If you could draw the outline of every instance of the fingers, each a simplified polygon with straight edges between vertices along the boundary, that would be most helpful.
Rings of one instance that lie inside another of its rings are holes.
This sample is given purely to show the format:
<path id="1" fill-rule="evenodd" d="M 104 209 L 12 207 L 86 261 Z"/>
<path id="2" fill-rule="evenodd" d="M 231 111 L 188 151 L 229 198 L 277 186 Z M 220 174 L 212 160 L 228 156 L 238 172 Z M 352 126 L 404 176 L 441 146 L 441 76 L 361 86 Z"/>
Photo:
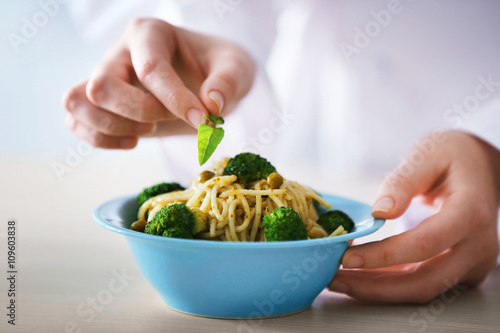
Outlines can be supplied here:
<path id="1" fill-rule="evenodd" d="M 344 293 L 361 300 L 394 303 L 426 303 L 439 295 L 444 301 L 452 293 L 456 295 L 464 290 L 466 286 L 475 286 L 482 282 L 496 264 L 498 249 L 496 235 L 490 233 L 485 237 L 480 233 L 461 242 L 452 248 L 432 258 L 422 262 L 369 270 L 363 269 L 346 270 L 346 269 L 339 270 L 329 287 L 330 290 Z M 446 293 L 450 288 L 453 290 Z"/>
<path id="2" fill-rule="evenodd" d="M 170 112 L 152 95 L 144 92 L 142 90 L 127 83 L 120 78 L 109 75 L 94 74 L 90 79 L 86 87 L 86 95 L 89 101 L 97 107 L 111 112 L 128 119 L 143 123 L 169 119 L 173 118 Z"/>
<path id="3" fill-rule="evenodd" d="M 372 215 L 377 218 L 392 219 L 399 217 L 408 207 L 414 197 L 420 194 L 424 194 L 437 184 L 444 174 L 449 166 L 435 154 L 425 155 L 421 153 L 418 155 L 419 150 L 414 148 L 407 159 L 402 162 L 386 179 L 382 185 L 379 196 L 374 205 L 372 211 Z M 419 156 L 418 159 L 411 156 Z M 410 159 L 413 163 L 409 163 Z"/>
<path id="4" fill-rule="evenodd" d="M 442 142 L 433 152 L 420 157 L 419 163 L 408 164 L 404 163 L 388 178 L 382 187 L 381 196 L 375 205 L 372 214 L 377 217 L 392 218 L 399 216 L 406 208 L 414 196 L 422 194 L 427 203 L 440 203 L 439 211 L 410 231 L 376 242 L 348 248 L 342 259 L 343 268 L 371 268 L 369 269 L 344 269 L 338 272 L 330 287 L 332 290 L 346 293 L 358 299 L 382 302 L 406 302 L 425 303 L 438 295 L 447 296 L 443 291 L 458 283 L 474 286 L 481 283 L 495 264 L 498 252 L 497 227 L 497 215 L 498 206 L 494 193 L 488 190 L 492 182 L 483 159 L 466 136 L 450 133 L 446 142 Z M 413 162 L 417 161 L 413 155 Z"/>
<path id="5" fill-rule="evenodd" d="M 253 63 L 250 57 L 240 48 L 232 44 L 174 27 L 163 21 L 154 19 L 136 19 L 129 27 L 123 39 L 109 49 L 100 65 L 95 69 L 87 83 L 74 88 L 67 93 L 63 102 L 70 115 L 68 123 L 70 128 L 82 138 L 83 132 L 94 133 L 89 137 L 100 136 L 100 140 L 92 139 L 88 140 L 105 147 L 119 146 L 118 137 L 135 137 L 150 134 L 155 130 L 155 123 L 180 118 L 193 127 L 206 122 L 205 116 L 209 113 L 219 114 L 224 110 L 228 110 L 249 91 L 253 78 Z M 183 133 L 191 131 L 183 126 L 176 126 L 183 128 Z M 103 121 L 113 126 L 102 126 Z"/>
<path id="6" fill-rule="evenodd" d="M 175 118 L 154 96 L 132 85 L 130 72 L 132 68 L 128 51 L 118 44 L 111 48 L 100 65 L 95 69 L 88 82 L 84 82 L 69 90 L 63 98 L 63 104 L 70 114 L 67 122 L 68 128 L 74 132 L 76 136 L 90 142 L 97 147 L 127 149 L 133 148 L 137 143 L 138 136 L 152 135 L 156 127 L 154 121 L 160 119 L 170 120 Z"/>
<path id="7" fill-rule="evenodd" d="M 470 198 L 464 196 L 459 200 L 454 201 L 453 206 L 443 206 L 443 212 L 453 212 L 458 206 L 462 205 L 462 210 L 456 212 L 456 216 L 447 218 L 443 216 L 439 217 L 452 223 L 444 233 L 432 228 L 442 222 L 429 219 L 420 224 L 415 230 L 424 230 L 437 235 L 443 244 L 448 244 L 447 237 L 454 239 L 460 238 L 460 233 L 454 232 L 466 228 L 464 237 L 454 245 L 436 255 L 429 254 L 429 259 L 416 263 L 400 264 L 381 268 L 367 269 L 342 269 L 336 275 L 330 286 L 331 290 L 344 293 L 361 300 L 396 303 L 425 303 L 439 295 L 443 299 L 449 295 L 444 292 L 451 288 L 453 293 L 464 289 L 464 286 L 475 286 L 482 282 L 496 264 L 498 251 L 498 245 L 496 225 L 496 215 L 491 219 L 484 216 L 476 216 L 475 210 L 465 203 L 472 202 Z M 406 253 L 406 258 L 412 258 L 412 244 L 399 250 Z M 407 239 L 400 239 L 401 243 L 392 246 L 401 246 L 407 242 L 411 242 L 411 236 Z M 364 247 L 363 250 L 378 251 L 376 247 Z M 403 258 L 399 260 L 387 260 L 388 265 L 394 262 L 407 260 Z M 422 250 L 415 245 L 413 250 L 418 253 Z M 399 251 L 393 251 L 394 256 L 399 257 Z M 441 248 L 448 246 L 440 244 Z M 441 251 L 437 248 L 434 252 Z"/>
<path id="8" fill-rule="evenodd" d="M 196 127 L 201 123 L 205 123 L 204 115 L 209 114 L 201 102 L 185 85 L 174 69 L 171 64 L 173 54 L 177 49 L 172 43 L 180 43 L 173 29 L 169 28 L 168 24 L 162 21 L 156 20 L 135 20 L 129 34 L 128 46 L 133 67 L 139 80 L 172 114 L 181 119 Z M 191 69 L 196 70 L 196 63 L 194 60 Z M 189 58 L 189 55 L 183 55 L 184 59 Z"/>
<path id="9" fill-rule="evenodd" d="M 135 136 L 126 136 L 116 137 L 104 134 L 91 127 L 87 126 L 84 124 L 78 121 L 69 113 L 66 119 L 66 125 L 78 138 L 86 141 L 96 147 L 112 149 L 130 149 L 134 148 L 137 144 L 138 138 Z"/>
<path id="10" fill-rule="evenodd" d="M 473 210 L 469 208 L 470 199 L 468 195 L 457 194 L 448 198 L 441 208 L 439 212 L 419 224 L 416 228 L 380 241 L 364 244 L 347 249 L 342 259 L 342 263 L 345 268 L 376 268 L 421 261 L 437 255 L 456 244 L 476 230 L 482 222 L 477 220 Z"/>
<path id="11" fill-rule="evenodd" d="M 393 268 L 368 270 L 339 270 L 330 286 L 330 290 L 345 293 L 355 298 L 368 301 L 396 303 L 427 303 L 441 293 L 457 284 L 466 274 L 474 260 L 474 255 L 468 252 L 469 247 L 464 245 L 452 249 L 421 263 L 416 263 L 397 270 Z"/>
<path id="12" fill-rule="evenodd" d="M 62 103 L 68 112 L 68 116 L 66 120 L 67 127 L 79 138 L 88 142 L 97 147 L 105 148 L 128 149 L 134 148 L 137 144 L 138 136 L 146 135 L 154 131 L 154 124 L 150 123 L 139 123 L 119 116 L 94 106 L 87 98 L 85 91 L 87 83 L 83 82 L 68 91 L 63 97 Z"/>
<path id="13" fill-rule="evenodd" d="M 441 203 L 439 212 L 422 222 L 414 229 L 381 241 L 349 248 L 342 258 L 342 263 L 345 268 L 372 268 L 385 267 L 404 263 L 417 262 L 430 258 L 453 246 L 465 238 L 470 237 L 470 233 L 482 229 L 485 224 L 491 221 L 491 217 L 486 213 L 489 209 L 483 194 L 476 190 L 469 180 L 470 173 L 460 168 L 449 166 L 449 159 L 441 154 L 450 149 L 442 147 L 439 157 L 437 151 L 433 154 L 422 155 L 419 165 L 407 170 L 403 174 L 404 163 L 398 167 L 384 183 L 381 190 L 381 197 L 374 206 L 372 213 L 375 217 L 384 218 L 393 218 L 401 215 L 408 206 L 414 196 L 422 194 L 429 200 L 439 199 Z"/>
<path id="14" fill-rule="evenodd" d="M 173 116 L 152 94 L 145 92 L 132 84 L 135 76 L 131 74 L 133 70 L 129 51 L 123 43 L 118 43 L 109 49 L 103 60 L 94 70 L 87 84 L 86 91 L 86 95 L 89 101 L 97 107 L 111 112 L 125 118 L 139 122 L 153 122 L 159 120 L 164 120 L 173 119 Z"/>
<path id="15" fill-rule="evenodd" d="M 209 74 L 200 89 L 200 98 L 207 109 L 213 114 L 218 115 L 224 111 L 226 113 L 232 109 L 249 90 L 252 84 L 254 75 L 254 64 L 252 59 L 247 55 L 245 51 L 237 47 L 231 47 L 220 52 L 212 51 L 207 70 Z"/>
<path id="16" fill-rule="evenodd" d="M 104 134 L 112 136 L 128 136 L 126 135 L 136 136 L 150 134 L 153 130 L 155 124 L 149 123 L 140 123 L 122 117 L 115 114 L 99 108 L 94 105 L 88 100 L 85 92 L 87 84 L 84 82 L 71 89 L 63 98 L 63 105 L 75 120 Z"/>

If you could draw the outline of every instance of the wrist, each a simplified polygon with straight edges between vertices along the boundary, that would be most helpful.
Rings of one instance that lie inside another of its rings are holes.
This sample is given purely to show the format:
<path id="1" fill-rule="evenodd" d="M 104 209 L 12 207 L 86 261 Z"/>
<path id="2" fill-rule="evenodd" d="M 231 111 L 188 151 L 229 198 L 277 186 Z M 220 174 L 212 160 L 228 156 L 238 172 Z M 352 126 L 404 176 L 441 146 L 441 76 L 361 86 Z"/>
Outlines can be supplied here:
<path id="1" fill-rule="evenodd" d="M 486 141 L 479 137 L 473 134 L 467 133 L 462 133 L 471 138 L 477 145 L 480 151 L 485 158 L 487 162 L 489 172 L 492 176 L 496 195 L 497 199 L 497 205 L 500 205 L 500 150 Z"/>

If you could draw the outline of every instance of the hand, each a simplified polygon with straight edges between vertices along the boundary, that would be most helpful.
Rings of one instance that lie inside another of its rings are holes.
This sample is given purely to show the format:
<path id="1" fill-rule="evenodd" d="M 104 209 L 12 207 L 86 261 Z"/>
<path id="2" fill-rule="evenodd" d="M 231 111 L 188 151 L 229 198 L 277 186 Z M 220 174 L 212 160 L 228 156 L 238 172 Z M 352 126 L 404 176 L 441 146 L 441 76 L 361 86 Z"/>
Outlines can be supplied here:
<path id="1" fill-rule="evenodd" d="M 425 203 L 436 207 L 437 212 L 413 229 L 386 239 L 349 248 L 342 258 L 343 269 L 339 271 L 330 286 L 331 290 L 345 293 L 357 299 L 380 302 L 407 303 L 426 303 L 454 285 L 476 286 L 482 282 L 496 263 L 498 252 L 497 225 L 500 191 L 500 152 L 483 141 L 465 133 L 452 131 L 444 133 L 444 140 L 437 144 L 431 137 L 425 138 L 429 148 L 434 143 L 434 149 L 424 155 L 420 149 L 421 158 L 411 174 L 401 166 L 388 177 L 381 188 L 381 193 L 373 208 L 372 215 L 377 218 L 392 219 L 399 217 L 408 207 L 413 198 L 420 195 Z M 416 157 L 418 153 L 414 150 L 409 156 Z"/>
<path id="2" fill-rule="evenodd" d="M 85 140 L 98 147 L 130 149 L 136 146 L 139 136 L 176 134 L 197 127 L 199 123 L 205 122 L 204 115 L 211 113 L 216 115 L 228 113 L 250 89 L 254 74 L 254 64 L 249 55 L 239 47 L 230 42 L 184 30 L 157 19 L 135 19 L 128 27 L 122 39 L 108 51 L 102 62 L 94 70 L 89 80 L 79 84 L 69 90 L 63 98 L 63 104 L 69 113 L 67 119 L 67 126 L 78 137 Z"/>

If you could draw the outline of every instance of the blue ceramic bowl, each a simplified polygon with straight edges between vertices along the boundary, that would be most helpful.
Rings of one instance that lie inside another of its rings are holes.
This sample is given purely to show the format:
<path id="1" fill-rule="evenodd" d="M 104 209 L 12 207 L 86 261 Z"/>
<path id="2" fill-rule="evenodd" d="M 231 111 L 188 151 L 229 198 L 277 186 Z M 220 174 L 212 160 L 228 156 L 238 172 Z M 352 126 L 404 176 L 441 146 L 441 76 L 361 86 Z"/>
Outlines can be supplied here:
<path id="1" fill-rule="evenodd" d="M 145 276 L 158 292 L 168 306 L 183 312 L 202 316 L 224 318 L 256 318 L 280 316 L 291 314 L 307 309 L 316 297 L 331 281 L 339 266 L 340 259 L 347 248 L 350 240 L 373 233 L 384 224 L 384 220 L 372 219 L 370 206 L 359 202 L 335 196 L 323 195 L 324 199 L 330 203 L 334 208 L 344 210 L 355 222 L 355 229 L 350 233 L 345 235 L 321 239 L 280 242 L 255 242 L 249 243 L 178 239 L 150 235 L 129 230 L 130 225 L 134 221 L 137 208 L 134 196 L 111 200 L 102 204 L 94 210 L 93 217 L 101 226 L 125 236 L 137 263 Z"/>

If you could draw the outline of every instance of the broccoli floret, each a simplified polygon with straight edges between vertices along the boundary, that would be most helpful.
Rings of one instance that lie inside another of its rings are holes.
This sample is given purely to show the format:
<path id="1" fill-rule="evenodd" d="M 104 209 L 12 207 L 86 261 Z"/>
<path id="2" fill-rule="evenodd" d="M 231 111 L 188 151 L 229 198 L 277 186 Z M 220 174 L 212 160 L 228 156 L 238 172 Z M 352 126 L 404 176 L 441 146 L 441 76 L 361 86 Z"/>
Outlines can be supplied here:
<path id="1" fill-rule="evenodd" d="M 145 228 L 145 233 L 169 237 L 184 238 L 191 238 L 197 233 L 208 229 L 208 222 L 209 216 L 198 209 L 188 207 L 182 203 L 166 206 L 160 209 L 147 224 Z"/>
<path id="2" fill-rule="evenodd" d="M 355 225 L 353 221 L 347 214 L 342 211 L 338 210 L 331 210 L 321 215 L 317 221 L 318 224 L 329 234 L 333 233 L 338 227 L 342 225 L 347 232 L 351 232 L 354 228 Z"/>
<path id="3" fill-rule="evenodd" d="M 140 207 L 141 205 L 152 197 L 162 194 L 171 192 L 184 190 L 185 188 L 180 185 L 177 183 L 162 183 L 155 185 L 145 189 L 137 196 L 137 202 Z"/>
<path id="4" fill-rule="evenodd" d="M 166 237 L 181 238 L 187 239 L 191 239 L 193 238 L 191 233 L 189 231 L 182 228 L 177 227 L 173 227 L 168 229 L 163 232 L 162 236 Z"/>
<path id="5" fill-rule="evenodd" d="M 291 208 L 280 207 L 275 209 L 272 213 L 264 217 L 262 223 L 264 228 L 264 232 L 267 241 L 280 241 L 303 240 L 308 238 L 307 230 L 303 222 L 298 213 Z"/>
<path id="6" fill-rule="evenodd" d="M 185 204 L 171 204 L 173 205 L 166 206 L 160 209 L 147 224 L 145 228 L 145 232 L 149 234 L 158 235 L 162 235 L 168 229 L 176 227 L 187 230 L 188 231 L 192 231 L 194 227 L 194 215 L 188 208 Z"/>
<path id="7" fill-rule="evenodd" d="M 225 168 L 223 174 L 226 175 L 237 175 L 238 181 L 246 187 L 250 183 L 258 180 L 265 179 L 272 173 L 276 171 L 275 167 L 263 157 L 252 153 L 241 153 L 230 159 Z"/>

